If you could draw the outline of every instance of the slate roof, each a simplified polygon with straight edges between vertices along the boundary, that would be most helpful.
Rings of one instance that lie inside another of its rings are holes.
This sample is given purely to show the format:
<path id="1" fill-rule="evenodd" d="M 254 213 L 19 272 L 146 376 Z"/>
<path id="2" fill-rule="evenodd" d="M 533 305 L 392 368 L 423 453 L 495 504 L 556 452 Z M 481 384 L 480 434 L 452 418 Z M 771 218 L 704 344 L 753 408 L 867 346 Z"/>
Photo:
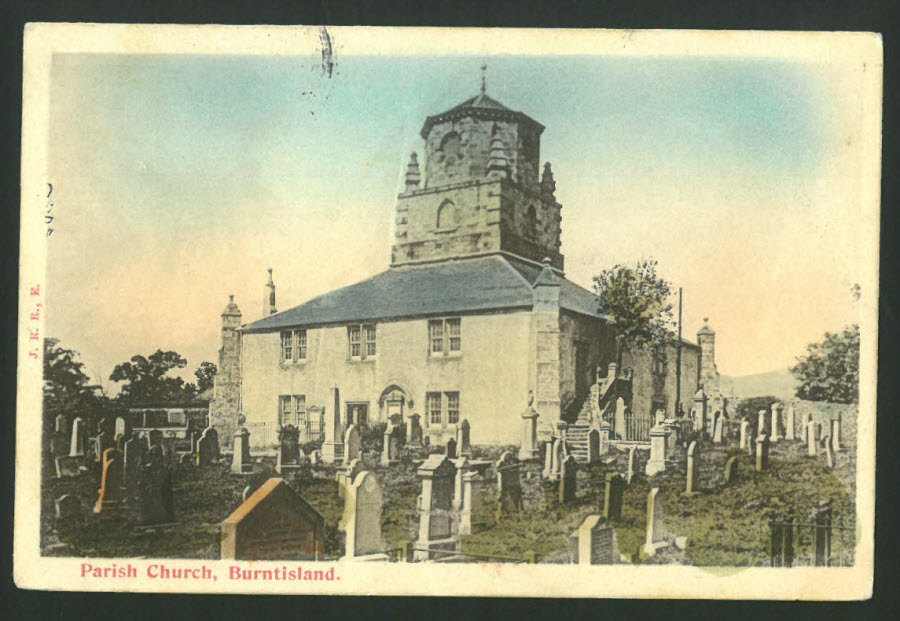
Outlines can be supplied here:
<path id="1" fill-rule="evenodd" d="M 535 126 L 539 133 L 543 131 L 544 126 L 522 112 L 512 110 L 503 104 L 485 94 L 481 93 L 439 114 L 427 117 L 420 134 L 423 138 L 427 138 L 428 133 L 433 125 L 440 122 L 468 117 L 499 120 L 505 120 L 525 123 Z"/>
<path id="2" fill-rule="evenodd" d="M 541 273 L 541 267 L 499 255 L 489 256 L 424 265 L 394 267 L 358 283 L 321 295 L 293 308 L 263 318 L 242 327 L 245 332 L 268 332 L 290 327 L 346 323 L 353 321 L 381 320 L 442 315 L 450 313 L 472 313 L 531 308 L 533 303 L 533 284 Z M 605 318 L 597 310 L 596 299 L 593 293 L 561 277 L 560 307 L 577 313 L 600 318 Z"/>

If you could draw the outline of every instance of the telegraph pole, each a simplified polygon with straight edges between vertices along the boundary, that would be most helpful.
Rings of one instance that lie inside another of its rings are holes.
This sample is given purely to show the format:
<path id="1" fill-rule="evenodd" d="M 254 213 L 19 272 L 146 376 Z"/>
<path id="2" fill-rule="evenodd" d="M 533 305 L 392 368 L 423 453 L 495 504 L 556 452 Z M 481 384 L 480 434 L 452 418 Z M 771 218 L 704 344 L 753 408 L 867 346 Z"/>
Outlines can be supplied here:
<path id="1" fill-rule="evenodd" d="M 682 356 L 682 288 L 679 286 L 678 317 L 678 331 L 676 369 L 676 402 L 674 414 L 680 416 L 681 402 L 681 378 Z"/>

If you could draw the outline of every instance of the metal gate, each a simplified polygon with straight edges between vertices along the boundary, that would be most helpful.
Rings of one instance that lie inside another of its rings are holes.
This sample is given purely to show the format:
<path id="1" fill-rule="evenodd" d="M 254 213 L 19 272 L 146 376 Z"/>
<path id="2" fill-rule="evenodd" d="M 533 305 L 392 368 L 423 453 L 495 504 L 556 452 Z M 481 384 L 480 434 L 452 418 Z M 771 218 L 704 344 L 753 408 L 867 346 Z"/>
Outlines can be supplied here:
<path id="1" fill-rule="evenodd" d="M 842 516 L 834 520 L 831 508 L 817 510 L 812 521 L 800 522 L 790 519 L 779 522 L 769 522 L 771 567 L 815 566 L 848 567 L 853 565 L 855 548 L 855 530 L 853 524 L 845 524 Z"/>

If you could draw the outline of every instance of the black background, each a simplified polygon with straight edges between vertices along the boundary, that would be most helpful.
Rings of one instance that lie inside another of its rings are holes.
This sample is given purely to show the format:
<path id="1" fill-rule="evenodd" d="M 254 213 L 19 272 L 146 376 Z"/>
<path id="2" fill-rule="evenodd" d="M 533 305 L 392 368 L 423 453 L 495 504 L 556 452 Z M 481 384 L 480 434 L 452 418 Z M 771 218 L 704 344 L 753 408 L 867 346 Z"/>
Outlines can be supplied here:
<path id="1" fill-rule="evenodd" d="M 478 619 L 529 621 L 537 617 L 595 620 L 634 616 L 651 621 L 672 619 L 783 618 L 847 619 L 900 617 L 900 589 L 896 570 L 899 564 L 897 491 L 900 485 L 897 457 L 900 447 L 898 419 L 897 317 L 899 312 L 897 282 L 897 143 L 896 2 L 865 1 L 837 2 L 804 0 L 692 2 L 664 1 L 600 2 L 407 2 L 295 2 L 256 0 L 248 2 L 181 0 L 156 2 L 94 1 L 0 1 L 0 24 L 4 66 L 0 78 L 3 162 L 2 217 L 2 325 L 0 393 L 4 406 L 0 420 L 0 453 L 2 457 L 3 529 L 0 548 L 0 579 L 3 583 L 0 619 L 106 619 L 239 618 L 251 621 L 274 617 L 320 621 L 348 617 L 468 621 Z M 854 603 L 738 602 L 427 598 L 296 596 L 279 597 L 61 593 L 17 590 L 12 581 L 12 548 L 14 484 L 20 151 L 23 26 L 30 21 L 129 23 L 182 23 L 602 28 L 657 28 L 767 30 L 873 31 L 884 33 L 884 127 L 881 232 L 881 274 L 876 519 L 876 567 L 874 600 Z"/>

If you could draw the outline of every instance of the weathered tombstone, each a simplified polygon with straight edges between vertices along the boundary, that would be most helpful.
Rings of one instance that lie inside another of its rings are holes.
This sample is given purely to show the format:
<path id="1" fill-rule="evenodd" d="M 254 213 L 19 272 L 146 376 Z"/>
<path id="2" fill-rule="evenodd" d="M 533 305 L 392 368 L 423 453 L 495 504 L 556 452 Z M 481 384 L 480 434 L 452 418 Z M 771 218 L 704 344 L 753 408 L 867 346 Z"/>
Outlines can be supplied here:
<path id="1" fill-rule="evenodd" d="M 417 474 L 422 483 L 422 491 L 420 496 L 418 537 L 414 556 L 416 560 L 431 560 L 434 551 L 457 550 L 457 540 L 452 537 L 452 509 L 451 504 L 456 468 L 446 455 L 432 453 L 418 470 Z"/>
<path id="2" fill-rule="evenodd" d="M 57 521 L 68 522 L 77 522 L 84 518 L 84 509 L 81 501 L 79 497 L 73 494 L 66 494 L 55 500 L 55 517 Z"/>
<path id="3" fill-rule="evenodd" d="M 667 447 L 666 440 L 668 435 L 668 431 L 664 424 L 656 424 L 650 431 L 650 456 L 645 468 L 645 473 L 649 476 L 665 471 L 666 465 L 666 451 Z"/>
<path id="4" fill-rule="evenodd" d="M 634 475 L 635 471 L 635 461 L 636 447 L 631 445 L 628 452 L 628 467 L 626 475 L 626 483 L 630 484 Z"/>
<path id="5" fill-rule="evenodd" d="M 457 443 L 456 439 L 451 437 L 447 440 L 446 445 L 446 456 L 450 459 L 455 459 L 457 456 Z"/>
<path id="6" fill-rule="evenodd" d="M 615 537 L 613 528 L 602 522 L 600 515 L 588 515 L 577 530 L 569 535 L 570 547 L 570 557 L 573 563 L 581 565 L 614 564 L 618 562 L 620 556 L 615 543 Z"/>
<path id="7" fill-rule="evenodd" d="M 248 485 L 243 488 L 241 495 L 241 503 L 245 502 L 251 496 L 254 491 L 250 485 Z"/>
<path id="8" fill-rule="evenodd" d="M 70 444 L 70 440 L 63 431 L 54 431 L 49 433 L 49 448 L 51 457 L 54 458 L 64 457 L 69 455 Z"/>
<path id="9" fill-rule="evenodd" d="M 540 450 L 537 443 L 537 422 L 539 415 L 537 411 L 529 405 L 521 415 L 523 422 L 523 434 L 518 456 L 520 461 L 526 461 L 540 457 Z"/>
<path id="10" fill-rule="evenodd" d="M 781 438 L 780 432 L 781 424 L 781 411 L 783 406 L 777 402 L 772 404 L 771 409 L 771 431 L 770 442 L 778 442 Z"/>
<path id="11" fill-rule="evenodd" d="M 125 488 L 129 495 L 134 495 L 137 490 L 141 463 L 145 452 L 147 451 L 146 444 L 142 439 L 133 437 L 124 443 L 123 454 L 123 480 Z"/>
<path id="12" fill-rule="evenodd" d="M 68 420 L 66 414 L 58 414 L 55 418 L 55 422 L 54 431 L 64 434 L 68 438 L 70 431 L 68 425 Z"/>
<path id="13" fill-rule="evenodd" d="M 401 444 L 401 431 L 399 427 L 389 422 L 385 430 L 383 438 L 383 449 L 381 459 L 381 465 L 387 465 L 396 462 L 399 457 Z"/>
<path id="14" fill-rule="evenodd" d="M 687 451 L 687 468 L 686 487 L 684 495 L 691 496 L 697 493 L 699 480 L 699 458 L 700 460 L 699 450 L 697 450 L 697 441 L 692 441 Z"/>
<path id="15" fill-rule="evenodd" d="M 233 436 L 233 443 L 231 472 L 234 474 L 246 474 L 253 472 L 253 464 L 250 453 L 250 433 L 244 426 L 235 432 Z"/>
<path id="16" fill-rule="evenodd" d="M 795 414 L 794 407 L 792 406 L 787 409 L 785 416 L 785 440 L 794 441 L 795 439 Z"/>
<path id="17" fill-rule="evenodd" d="M 588 431 L 587 437 L 588 455 L 588 463 L 594 463 L 600 460 L 600 430 L 593 428 Z"/>
<path id="18" fill-rule="evenodd" d="M 478 493 L 481 477 L 476 470 L 469 470 L 463 477 L 463 487 L 462 502 L 459 513 L 459 518 L 458 535 L 468 535 L 472 534 L 472 522 L 471 520 L 474 509 L 475 498 Z"/>
<path id="19" fill-rule="evenodd" d="M 520 465 L 509 452 L 504 452 L 496 466 L 498 484 L 499 504 L 497 515 L 498 522 L 503 516 L 518 512 L 523 509 L 522 491 L 520 477 Z"/>
<path id="20" fill-rule="evenodd" d="M 667 547 L 667 537 L 664 526 L 663 519 L 663 513 L 661 503 L 658 497 L 659 488 L 652 488 L 648 495 L 647 506 L 647 522 L 645 543 L 643 551 L 648 556 L 654 556 L 656 552 Z"/>
<path id="21" fill-rule="evenodd" d="M 737 456 L 732 456 L 727 461 L 725 467 L 725 485 L 728 486 L 735 484 L 737 480 L 739 464 Z"/>
<path id="22" fill-rule="evenodd" d="M 576 497 L 576 478 L 577 468 L 575 459 L 573 455 L 568 455 L 562 462 L 558 491 L 559 503 L 566 503 L 574 501 Z"/>
<path id="23" fill-rule="evenodd" d="M 462 456 L 471 456 L 470 425 L 467 419 L 463 419 L 457 428 L 456 437 L 456 446 L 458 454 Z"/>
<path id="24" fill-rule="evenodd" d="M 721 444 L 723 440 L 724 424 L 724 417 L 720 412 L 714 423 L 713 442 Z"/>
<path id="25" fill-rule="evenodd" d="M 757 436 L 756 443 L 756 454 L 755 469 L 759 472 L 764 471 L 768 469 L 769 449 L 769 438 L 764 434 Z"/>
<path id="26" fill-rule="evenodd" d="M 361 444 L 359 430 L 355 424 L 351 424 L 344 435 L 344 463 L 347 464 L 360 457 Z"/>
<path id="27" fill-rule="evenodd" d="M 758 411 L 758 417 L 757 436 L 764 435 L 767 429 L 766 426 L 766 411 L 762 409 Z"/>
<path id="28" fill-rule="evenodd" d="M 117 435 L 125 435 L 128 431 L 124 417 L 118 417 L 115 419 L 114 434 Z"/>
<path id="29" fill-rule="evenodd" d="M 463 480 L 464 476 L 470 469 L 467 457 L 463 456 L 456 459 L 454 463 L 457 469 L 454 485 L 454 490 L 452 502 L 452 508 L 457 511 L 462 506 L 464 490 Z M 503 454 L 508 456 L 508 451 Z M 498 479 L 498 484 L 500 483 Z"/>
<path id="30" fill-rule="evenodd" d="M 831 422 L 831 444 L 834 452 L 841 452 L 841 414 L 837 413 Z"/>
<path id="31" fill-rule="evenodd" d="M 374 473 L 364 471 L 359 473 L 347 488 L 342 523 L 346 534 L 345 543 L 345 558 L 350 559 L 375 555 L 379 558 L 387 558 L 384 552 L 386 547 L 381 530 L 381 523 L 384 499 L 382 489 Z"/>
<path id="32" fill-rule="evenodd" d="M 357 458 L 350 462 L 343 471 L 337 473 L 338 491 L 339 498 L 345 499 L 346 497 L 347 490 L 352 484 L 358 474 L 364 470 L 364 465 L 361 460 Z"/>
<path id="33" fill-rule="evenodd" d="M 104 452 L 102 458 L 102 469 L 101 486 L 98 492 L 98 499 L 93 510 L 95 514 L 115 515 L 123 499 L 123 477 L 122 454 L 115 448 L 107 448 Z"/>
<path id="34" fill-rule="evenodd" d="M 615 424 L 614 433 L 622 440 L 626 440 L 626 407 L 624 399 L 621 397 L 617 397 L 614 418 Z"/>
<path id="35" fill-rule="evenodd" d="M 554 439 L 551 449 L 551 469 L 549 478 L 552 480 L 558 480 L 561 474 L 561 465 L 565 455 L 565 446 L 564 441 L 560 436 Z"/>
<path id="36" fill-rule="evenodd" d="M 625 481 L 622 476 L 616 473 L 607 473 L 605 477 L 605 485 L 603 509 L 602 515 L 608 523 L 621 520 L 621 514 L 622 510 Z"/>
<path id="37" fill-rule="evenodd" d="M 407 444 L 410 449 L 421 449 L 423 446 L 423 430 L 420 422 L 421 416 L 417 412 L 409 415 L 407 422 Z"/>
<path id="38" fill-rule="evenodd" d="M 241 560 L 317 560 L 324 549 L 324 518 L 302 498 L 282 478 L 270 478 L 241 504 L 221 525 L 221 558 Z"/>
<path id="39" fill-rule="evenodd" d="M 807 443 L 808 441 L 808 433 L 810 429 L 809 423 L 813 421 L 812 413 L 808 412 L 803 416 L 803 421 L 801 425 L 802 429 L 802 442 Z"/>
<path id="40" fill-rule="evenodd" d="M 609 450 L 610 444 L 610 439 L 613 432 L 611 424 L 607 421 L 603 421 L 600 423 L 599 438 L 599 455 L 602 456 Z"/>
<path id="41" fill-rule="evenodd" d="M 810 457 L 817 457 L 817 452 L 816 421 L 810 420 L 805 427 L 805 435 L 807 439 L 808 455 Z"/>
<path id="42" fill-rule="evenodd" d="M 276 456 L 276 473 L 283 474 L 299 467 L 300 452 L 299 445 L 299 430 L 296 426 L 288 424 L 281 427 L 278 434 L 279 438 L 278 448 Z"/>
<path id="43" fill-rule="evenodd" d="M 739 448 L 743 450 L 747 449 L 749 441 L 749 429 L 750 423 L 746 420 L 742 420 L 740 425 Z"/>
<path id="44" fill-rule="evenodd" d="M 826 462 L 828 469 L 834 469 L 835 465 L 835 458 L 831 441 L 825 443 L 825 448 Z"/>
<path id="45" fill-rule="evenodd" d="M 102 463 L 101 458 L 109 448 L 113 448 L 114 444 L 113 437 L 106 431 L 101 431 L 95 439 L 96 449 L 98 452 L 96 459 Z"/>
<path id="46" fill-rule="evenodd" d="M 331 400 L 332 406 L 325 409 L 325 439 L 322 445 L 322 458 L 325 463 L 330 463 L 341 462 L 343 453 L 342 430 L 340 414 L 340 393 L 337 387 L 331 388 Z"/>
<path id="47" fill-rule="evenodd" d="M 161 445 L 154 445 L 144 454 L 140 469 L 138 488 L 139 494 L 139 523 L 143 525 L 170 523 L 174 522 L 174 503 L 172 487 L 171 471 L 167 466 Z"/>
<path id="48" fill-rule="evenodd" d="M 544 467 L 542 471 L 542 477 L 549 480 L 552 476 L 553 450 L 553 441 L 551 440 L 543 443 L 544 451 Z"/>
<path id="49" fill-rule="evenodd" d="M 200 467 L 205 467 L 209 465 L 219 457 L 218 434 L 214 428 L 208 427 L 202 433 L 197 444 L 197 465 Z"/>
<path id="50" fill-rule="evenodd" d="M 83 462 L 83 457 L 77 456 L 71 456 L 63 455 L 54 459 L 56 474 L 58 478 L 73 476 L 77 476 L 81 473 L 81 469 Z"/>

